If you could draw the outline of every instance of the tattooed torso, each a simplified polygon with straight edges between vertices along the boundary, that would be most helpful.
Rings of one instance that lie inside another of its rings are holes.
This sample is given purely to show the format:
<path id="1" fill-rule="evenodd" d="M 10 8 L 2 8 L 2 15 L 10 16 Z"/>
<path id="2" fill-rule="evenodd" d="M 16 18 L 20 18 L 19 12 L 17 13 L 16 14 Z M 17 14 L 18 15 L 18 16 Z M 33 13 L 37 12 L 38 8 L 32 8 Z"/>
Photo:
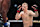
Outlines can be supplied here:
<path id="1" fill-rule="evenodd" d="M 24 26 L 27 27 L 32 25 L 33 16 L 31 16 L 29 10 L 27 13 L 23 13 L 22 16 Z"/>

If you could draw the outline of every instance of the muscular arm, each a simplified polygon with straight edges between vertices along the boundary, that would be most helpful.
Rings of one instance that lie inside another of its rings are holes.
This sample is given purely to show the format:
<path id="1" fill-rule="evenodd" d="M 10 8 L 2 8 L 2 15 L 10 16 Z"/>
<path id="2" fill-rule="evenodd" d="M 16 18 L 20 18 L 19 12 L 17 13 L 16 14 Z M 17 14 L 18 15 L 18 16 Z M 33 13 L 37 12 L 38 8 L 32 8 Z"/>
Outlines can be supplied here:
<path id="1" fill-rule="evenodd" d="M 22 12 L 18 13 L 17 11 L 15 18 L 17 20 L 21 18 L 22 14 Z"/>
<path id="2" fill-rule="evenodd" d="M 2 6 L 2 10 L 8 11 L 10 6 L 10 0 L 3 0 Z"/>
<path id="3" fill-rule="evenodd" d="M 31 15 L 35 17 L 38 17 L 39 16 L 38 11 L 35 11 L 35 13 L 32 11 L 31 10 Z"/>
<path id="4" fill-rule="evenodd" d="M 8 21 L 6 20 L 8 9 L 9 11 L 10 3 L 9 4 L 10 0 L 3 0 L 2 5 L 2 11 L 1 9 L 2 13 L 1 11 L 4 23 L 6 23 Z"/>

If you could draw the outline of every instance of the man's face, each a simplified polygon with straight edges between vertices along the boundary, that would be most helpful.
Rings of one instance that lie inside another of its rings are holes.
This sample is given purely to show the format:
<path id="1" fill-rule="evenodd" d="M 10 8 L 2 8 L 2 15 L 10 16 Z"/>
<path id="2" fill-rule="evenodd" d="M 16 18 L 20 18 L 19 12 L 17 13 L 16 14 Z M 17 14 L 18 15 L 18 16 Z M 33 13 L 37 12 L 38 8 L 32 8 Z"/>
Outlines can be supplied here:
<path id="1" fill-rule="evenodd" d="M 24 10 L 28 9 L 28 5 L 25 3 L 23 3 L 22 6 L 22 10 Z"/>

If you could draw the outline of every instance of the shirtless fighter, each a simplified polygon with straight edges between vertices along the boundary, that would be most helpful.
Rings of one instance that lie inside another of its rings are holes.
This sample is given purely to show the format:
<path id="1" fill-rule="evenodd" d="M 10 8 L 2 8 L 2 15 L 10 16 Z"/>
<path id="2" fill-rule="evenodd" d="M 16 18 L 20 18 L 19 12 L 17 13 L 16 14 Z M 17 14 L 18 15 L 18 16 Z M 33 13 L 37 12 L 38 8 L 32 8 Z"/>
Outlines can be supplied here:
<path id="1" fill-rule="evenodd" d="M 10 6 L 10 0 L 0 0 L 0 13 L 2 16 L 4 24 L 4 26 L 7 26 L 7 19 L 6 21 L 7 14 L 9 10 Z"/>
<path id="2" fill-rule="evenodd" d="M 17 20 L 21 18 L 22 17 L 23 22 L 23 26 L 26 27 L 32 27 L 33 23 L 32 25 L 33 17 L 38 17 L 38 10 L 36 9 L 37 5 L 33 5 L 32 8 L 34 9 L 35 13 L 31 10 L 28 10 L 28 4 L 27 3 L 23 3 L 22 6 L 20 5 L 18 6 L 19 10 L 18 8 L 15 18 Z M 21 8 L 22 8 L 23 11 L 20 12 Z"/>

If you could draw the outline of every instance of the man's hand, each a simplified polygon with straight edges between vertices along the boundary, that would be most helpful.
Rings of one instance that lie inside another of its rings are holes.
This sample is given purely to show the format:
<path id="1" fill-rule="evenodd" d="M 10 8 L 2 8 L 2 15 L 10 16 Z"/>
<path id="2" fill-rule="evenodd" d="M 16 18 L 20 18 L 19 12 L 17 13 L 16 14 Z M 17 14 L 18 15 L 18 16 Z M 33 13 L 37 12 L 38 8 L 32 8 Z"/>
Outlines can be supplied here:
<path id="1" fill-rule="evenodd" d="M 37 5 L 32 5 L 34 6 L 31 6 L 35 11 L 37 6 L 38 7 Z"/>
<path id="2" fill-rule="evenodd" d="M 21 6 L 20 4 L 17 8 L 17 14 L 16 12 L 15 18 L 16 20 L 20 19 L 21 15 L 20 13 L 19 13 L 22 7 Z M 19 14 L 20 14 L 20 15 L 19 16 Z"/>
<path id="3" fill-rule="evenodd" d="M 21 6 L 20 4 L 17 8 L 20 8 L 18 10 L 20 11 L 22 7 Z"/>

